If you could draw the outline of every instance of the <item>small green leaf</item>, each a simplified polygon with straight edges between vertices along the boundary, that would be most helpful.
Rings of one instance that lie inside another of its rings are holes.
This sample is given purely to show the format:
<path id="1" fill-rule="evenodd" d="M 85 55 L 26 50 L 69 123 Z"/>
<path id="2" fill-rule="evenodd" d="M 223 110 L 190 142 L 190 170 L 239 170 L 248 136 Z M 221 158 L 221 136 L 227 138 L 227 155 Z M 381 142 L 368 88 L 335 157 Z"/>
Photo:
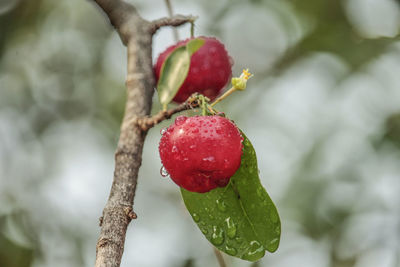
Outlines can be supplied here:
<path id="1" fill-rule="evenodd" d="M 198 38 L 190 40 L 187 44 L 186 43 L 187 49 L 190 55 L 193 55 L 199 49 L 204 45 L 205 41 L 206 40 L 199 38 Z"/>
<path id="2" fill-rule="evenodd" d="M 273 252 L 278 248 L 280 239 L 281 227 L 280 220 L 277 209 L 259 180 L 257 162 L 255 151 L 247 137 L 242 133 L 244 138 L 243 145 L 244 145 L 241 166 L 231 179 L 229 184 L 224 188 L 218 188 L 206 193 L 196 193 L 181 189 L 182 196 L 186 206 L 192 217 L 202 232 L 211 243 L 220 250 L 230 255 L 249 261 L 256 261 L 263 257 L 266 250 Z"/>
<path id="3" fill-rule="evenodd" d="M 163 64 L 161 70 L 161 74 L 158 83 L 157 87 L 160 103 L 164 106 L 170 103 L 185 80 L 189 70 L 190 64 L 190 55 L 187 50 L 185 45 L 174 50 L 168 57 Z"/>
<path id="4" fill-rule="evenodd" d="M 205 42 L 203 39 L 198 38 L 190 40 L 186 45 L 177 48 L 167 57 L 162 66 L 159 80 L 157 86 L 158 93 L 160 102 L 164 108 L 170 103 L 184 82 L 186 78 L 189 71 L 191 58 L 192 54 L 196 52 Z"/>

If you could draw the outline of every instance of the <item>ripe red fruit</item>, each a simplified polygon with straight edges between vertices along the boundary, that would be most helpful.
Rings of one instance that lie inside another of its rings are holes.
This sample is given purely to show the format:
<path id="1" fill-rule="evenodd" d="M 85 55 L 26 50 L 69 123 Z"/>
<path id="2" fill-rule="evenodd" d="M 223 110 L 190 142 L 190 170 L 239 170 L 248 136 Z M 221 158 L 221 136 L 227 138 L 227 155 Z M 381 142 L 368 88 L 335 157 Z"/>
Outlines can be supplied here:
<path id="1" fill-rule="evenodd" d="M 202 47 L 192 55 L 188 75 L 173 100 L 178 103 L 182 103 L 191 95 L 196 92 L 200 93 L 208 97 L 212 100 L 217 97 L 228 82 L 232 74 L 231 65 L 231 60 L 223 44 L 216 39 L 202 36 L 203 37 L 196 37 L 206 40 Z M 176 48 L 184 45 L 193 38 L 189 38 L 176 44 L 167 48 L 164 52 L 160 54 L 154 68 L 157 81 L 159 80 L 162 65 L 171 52 Z"/>
<path id="2" fill-rule="evenodd" d="M 159 146 L 159 151 L 162 163 L 172 179 L 176 184 L 190 191 L 202 193 L 207 192 L 217 187 L 223 187 L 227 185 L 230 179 L 240 166 L 243 145 L 242 143 L 243 139 L 237 127 L 229 119 L 219 116 L 198 116 L 192 117 L 178 116 L 175 121 L 163 134 Z"/>

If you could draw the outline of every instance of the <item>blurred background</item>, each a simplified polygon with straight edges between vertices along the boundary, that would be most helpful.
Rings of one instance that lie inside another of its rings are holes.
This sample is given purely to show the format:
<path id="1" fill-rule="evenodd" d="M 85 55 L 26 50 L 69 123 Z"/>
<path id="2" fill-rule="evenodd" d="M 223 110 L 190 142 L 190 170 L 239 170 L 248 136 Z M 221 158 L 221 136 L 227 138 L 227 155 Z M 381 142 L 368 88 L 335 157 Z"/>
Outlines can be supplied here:
<path id="1" fill-rule="evenodd" d="M 394 0 L 310 0 L 194 1 L 172 0 L 175 13 L 199 15 L 195 34 L 216 36 L 224 42 L 235 63 L 233 73 L 240 74 L 242 68 L 248 68 L 256 75 L 249 82 L 246 92 L 233 95 L 220 106 L 249 137 L 256 149 L 262 182 L 276 204 L 282 220 L 282 236 L 280 248 L 257 263 L 250 263 L 226 256 L 229 266 L 273 267 L 400 267 L 400 42 L 398 37 L 400 26 L 400 3 Z M 96 240 L 99 234 L 98 219 L 107 200 L 113 174 L 114 154 L 124 107 L 126 52 L 119 38 L 97 7 L 87 0 L 56 1 L 52 0 L 0 0 L 0 267 L 94 266 Z M 210 245 L 197 228 L 183 206 L 178 189 L 170 180 L 162 178 L 159 172 L 161 165 L 157 149 L 161 128 L 169 125 L 170 120 L 150 131 L 146 140 L 134 208 L 138 216 L 128 230 L 122 266 L 159 267 L 189 267 L 218 266 Z M 163 0 L 135 1 L 131 1 L 147 20 L 168 15 Z M 172 29 L 160 30 L 154 38 L 154 58 L 173 42 Z M 181 38 L 189 37 L 189 25 L 179 29 Z M 155 95 L 153 113 L 160 109 Z"/>

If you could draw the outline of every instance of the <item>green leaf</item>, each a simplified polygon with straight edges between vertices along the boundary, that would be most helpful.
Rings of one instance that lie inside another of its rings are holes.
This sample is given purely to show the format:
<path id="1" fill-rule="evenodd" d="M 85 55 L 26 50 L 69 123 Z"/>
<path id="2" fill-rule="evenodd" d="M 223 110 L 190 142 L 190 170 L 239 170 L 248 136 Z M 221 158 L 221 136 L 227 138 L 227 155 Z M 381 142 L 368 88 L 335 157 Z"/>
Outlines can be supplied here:
<path id="1" fill-rule="evenodd" d="M 157 86 L 158 93 L 160 102 L 164 109 L 170 103 L 182 85 L 186 78 L 189 71 L 190 66 L 191 56 L 206 42 L 202 39 L 198 38 L 190 40 L 186 45 L 177 48 L 167 57 L 162 66 L 159 80 Z"/>
<path id="2" fill-rule="evenodd" d="M 206 193 L 196 193 L 181 189 L 182 196 L 186 206 L 193 219 L 207 239 L 216 247 L 220 250 L 230 255 L 249 261 L 256 261 L 263 257 L 266 250 L 273 252 L 277 249 L 279 245 L 281 228 L 280 219 L 276 208 L 265 189 L 261 184 L 258 174 L 257 159 L 254 149 L 247 137 L 242 133 L 244 138 L 243 145 L 244 145 L 241 166 L 231 179 L 229 184 L 224 188 L 218 188 Z"/>
<path id="3" fill-rule="evenodd" d="M 190 55 L 192 55 L 200 48 L 204 45 L 205 41 L 206 40 L 199 38 L 198 38 L 190 40 L 187 44 L 186 43 L 187 49 Z"/>
<path id="4" fill-rule="evenodd" d="M 158 83 L 157 88 L 160 102 L 164 107 L 169 104 L 176 94 L 186 78 L 189 70 L 190 64 L 190 55 L 187 50 L 185 45 L 174 50 L 168 57 L 163 64 L 160 77 Z"/>

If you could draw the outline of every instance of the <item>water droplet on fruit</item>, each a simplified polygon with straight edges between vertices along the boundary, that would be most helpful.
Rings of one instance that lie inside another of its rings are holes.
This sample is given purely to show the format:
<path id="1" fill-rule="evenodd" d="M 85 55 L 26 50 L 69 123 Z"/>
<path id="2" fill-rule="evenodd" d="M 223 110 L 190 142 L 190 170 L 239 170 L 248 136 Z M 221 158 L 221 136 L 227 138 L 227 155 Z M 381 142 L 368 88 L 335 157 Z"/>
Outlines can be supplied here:
<path id="1" fill-rule="evenodd" d="M 213 232 L 211 238 L 211 242 L 215 245 L 221 245 L 224 241 L 224 231 L 220 228 L 216 226 L 213 226 Z"/>
<path id="2" fill-rule="evenodd" d="M 256 260 L 260 258 L 264 255 L 265 251 L 264 247 L 258 242 L 258 241 L 254 240 L 250 242 L 250 247 L 246 254 L 244 256 L 243 254 L 243 259 L 244 259 L 252 261 Z"/>
<path id="3" fill-rule="evenodd" d="M 192 215 L 193 219 L 195 222 L 199 222 L 200 221 L 200 217 L 197 213 L 193 213 Z"/>
<path id="4" fill-rule="evenodd" d="M 221 199 L 218 199 L 217 202 L 216 200 L 217 206 L 220 211 L 225 212 L 227 208 L 225 202 Z"/>
<path id="5" fill-rule="evenodd" d="M 160 169 L 160 173 L 162 177 L 168 177 L 169 175 L 169 174 L 163 165 Z"/>
<path id="6" fill-rule="evenodd" d="M 172 148 L 172 152 L 177 152 L 178 150 L 178 148 L 174 145 Z"/>
<path id="7" fill-rule="evenodd" d="M 167 128 L 163 128 L 160 130 L 160 134 L 163 135 L 167 130 Z"/>
<path id="8" fill-rule="evenodd" d="M 175 120 L 175 124 L 178 125 L 178 126 L 183 124 L 187 119 L 187 117 L 185 116 L 178 116 Z"/>
<path id="9" fill-rule="evenodd" d="M 188 147 L 193 150 L 197 147 L 195 146 L 197 145 L 193 144 Z"/>
<path id="10" fill-rule="evenodd" d="M 229 216 L 225 221 L 226 225 L 226 228 L 227 236 L 232 239 L 233 238 L 236 236 L 237 228 L 233 221 Z"/>
<path id="11" fill-rule="evenodd" d="M 235 256 L 237 253 L 236 249 L 232 247 L 226 246 L 225 249 L 226 253 L 232 256 Z"/>
<path id="12" fill-rule="evenodd" d="M 228 159 L 224 159 L 224 164 L 225 168 L 228 168 L 230 164 L 229 160 Z"/>
<path id="13" fill-rule="evenodd" d="M 210 157 L 206 157 L 202 159 L 203 161 L 208 162 L 214 162 L 215 160 L 214 156 L 208 156 Z"/>

